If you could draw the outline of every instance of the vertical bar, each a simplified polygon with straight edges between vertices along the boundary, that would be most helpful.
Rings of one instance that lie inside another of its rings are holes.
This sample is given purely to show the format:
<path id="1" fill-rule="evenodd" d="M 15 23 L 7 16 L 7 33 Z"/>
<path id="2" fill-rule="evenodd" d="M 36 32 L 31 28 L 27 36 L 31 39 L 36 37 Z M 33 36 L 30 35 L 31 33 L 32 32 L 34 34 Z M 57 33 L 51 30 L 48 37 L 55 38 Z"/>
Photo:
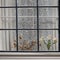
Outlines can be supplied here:
<path id="1" fill-rule="evenodd" d="M 38 0 L 37 1 L 37 47 L 38 45 L 37 49 L 39 52 L 39 13 L 38 4 Z"/>
<path id="2" fill-rule="evenodd" d="M 4 20 L 5 20 L 4 25 L 5 25 L 4 28 L 6 29 L 6 9 L 4 8 L 4 17 L 5 15 Z M 7 40 L 6 31 L 5 29 L 5 40 L 6 52 L 7 50 Z M 6 1 L 6 0 L 4 0 L 4 5 L 5 7 Z"/>
<path id="3" fill-rule="evenodd" d="M 60 53 L 60 0 L 58 2 L 58 4 L 59 8 L 58 6 L 59 14 L 59 38 L 58 36 L 59 40 L 59 48 L 58 46 L 59 50 Z"/>
<path id="4" fill-rule="evenodd" d="M 18 29 L 17 31 L 18 27 L 18 17 L 17 6 L 17 0 L 16 1 L 16 41 L 17 45 L 16 48 L 18 52 Z"/>

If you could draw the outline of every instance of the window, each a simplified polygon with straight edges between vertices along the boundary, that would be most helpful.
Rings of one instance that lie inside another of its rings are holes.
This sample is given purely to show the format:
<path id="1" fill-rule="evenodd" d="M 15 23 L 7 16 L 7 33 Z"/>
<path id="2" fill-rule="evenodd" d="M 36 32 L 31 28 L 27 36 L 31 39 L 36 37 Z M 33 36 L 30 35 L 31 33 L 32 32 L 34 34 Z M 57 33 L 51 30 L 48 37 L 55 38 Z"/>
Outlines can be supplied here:
<path id="1" fill-rule="evenodd" d="M 57 13 L 59 13 L 58 9 L 59 11 L 58 6 L 58 0 L 0 0 L 0 51 L 6 52 L 4 51 L 14 52 L 12 51 L 19 52 L 40 52 L 44 51 L 44 52 L 48 51 L 46 52 L 52 51 L 50 52 L 54 51 L 52 52 L 60 51 L 59 46 L 60 46 L 59 43 L 60 45 L 59 36 L 59 14 Z"/>

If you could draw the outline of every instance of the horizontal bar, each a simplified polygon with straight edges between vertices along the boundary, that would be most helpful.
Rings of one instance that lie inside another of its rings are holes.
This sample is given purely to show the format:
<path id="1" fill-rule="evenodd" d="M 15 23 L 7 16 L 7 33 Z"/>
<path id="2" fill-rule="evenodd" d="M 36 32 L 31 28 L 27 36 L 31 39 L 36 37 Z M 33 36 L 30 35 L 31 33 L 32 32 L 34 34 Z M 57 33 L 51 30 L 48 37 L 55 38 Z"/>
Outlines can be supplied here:
<path id="1" fill-rule="evenodd" d="M 0 51 L 1 52 L 60 52 L 58 51 Z"/>
<path id="2" fill-rule="evenodd" d="M 36 29 L 0 29 L 1 30 L 38 30 Z"/>
<path id="3" fill-rule="evenodd" d="M 17 8 L 37 8 L 37 6 L 17 6 Z M 38 8 L 56 8 L 60 6 L 58 6 L 38 6 Z M 16 8 L 16 6 L 0 6 L 0 8 Z"/>
<path id="4" fill-rule="evenodd" d="M 14 18 L 15 17 L 16 19 L 16 16 L 0 16 L 0 18 L 5 18 L 3 17 L 10 18 Z M 47 18 L 45 17 L 51 18 L 49 17 L 53 18 L 57 17 L 59 16 L 40 16 L 39 17 L 42 17 Z M 38 16 L 18 16 L 18 18 L 21 17 L 36 17 Z"/>
<path id="5" fill-rule="evenodd" d="M 58 8 L 60 6 L 38 6 L 38 8 Z"/>
<path id="6" fill-rule="evenodd" d="M 0 29 L 1 30 L 60 30 L 60 29 Z"/>
<path id="7" fill-rule="evenodd" d="M 37 8 L 37 6 L 17 6 L 17 8 Z M 38 6 L 38 8 L 47 8 L 45 7 L 52 8 L 56 8 L 60 6 Z"/>

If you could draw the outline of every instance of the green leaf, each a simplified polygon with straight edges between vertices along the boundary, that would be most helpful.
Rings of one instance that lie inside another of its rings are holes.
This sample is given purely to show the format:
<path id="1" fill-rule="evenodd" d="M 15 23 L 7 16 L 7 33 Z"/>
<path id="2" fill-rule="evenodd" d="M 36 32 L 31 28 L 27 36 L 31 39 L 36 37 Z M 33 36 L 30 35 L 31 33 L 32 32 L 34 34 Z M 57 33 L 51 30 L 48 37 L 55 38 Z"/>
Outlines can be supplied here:
<path id="1" fill-rule="evenodd" d="M 48 40 L 48 42 L 47 46 L 48 50 L 50 49 L 51 45 L 51 40 Z"/>

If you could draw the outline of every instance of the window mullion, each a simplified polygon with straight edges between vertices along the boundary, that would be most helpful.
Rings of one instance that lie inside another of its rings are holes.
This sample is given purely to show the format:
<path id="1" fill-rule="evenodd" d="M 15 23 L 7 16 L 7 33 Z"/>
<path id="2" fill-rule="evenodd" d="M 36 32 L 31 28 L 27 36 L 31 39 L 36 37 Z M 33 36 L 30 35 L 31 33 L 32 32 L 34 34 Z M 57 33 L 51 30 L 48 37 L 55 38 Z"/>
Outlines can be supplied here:
<path id="1" fill-rule="evenodd" d="M 38 0 L 37 1 L 37 43 L 38 47 L 37 49 L 39 52 L 39 11 L 38 4 Z"/>
<path id="2" fill-rule="evenodd" d="M 18 29 L 17 31 L 18 27 L 18 16 L 17 5 L 17 0 L 16 1 L 16 42 L 17 46 L 16 47 L 18 52 Z"/>

